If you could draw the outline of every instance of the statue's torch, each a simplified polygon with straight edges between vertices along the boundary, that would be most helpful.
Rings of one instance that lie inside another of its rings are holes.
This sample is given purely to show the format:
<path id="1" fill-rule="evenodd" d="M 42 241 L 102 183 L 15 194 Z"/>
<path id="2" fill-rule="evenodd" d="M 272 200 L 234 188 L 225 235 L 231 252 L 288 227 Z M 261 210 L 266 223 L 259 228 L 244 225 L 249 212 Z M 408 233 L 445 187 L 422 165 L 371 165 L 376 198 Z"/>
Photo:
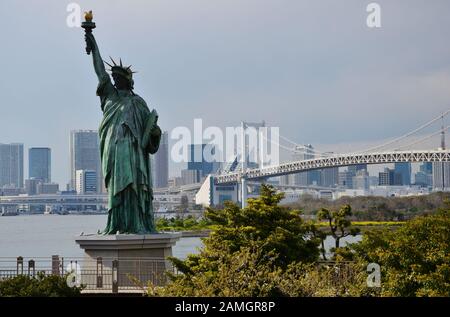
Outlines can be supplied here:
<path id="1" fill-rule="evenodd" d="M 85 20 L 86 21 L 82 22 L 81 27 L 85 29 L 85 33 L 88 34 L 88 33 L 92 33 L 92 30 L 97 27 L 93 21 L 92 23 L 93 15 L 92 11 L 88 11 L 90 12 L 85 12 L 85 17 L 84 15 Z M 91 49 L 89 46 L 86 46 L 86 52 L 89 56 L 90 55 Z"/>

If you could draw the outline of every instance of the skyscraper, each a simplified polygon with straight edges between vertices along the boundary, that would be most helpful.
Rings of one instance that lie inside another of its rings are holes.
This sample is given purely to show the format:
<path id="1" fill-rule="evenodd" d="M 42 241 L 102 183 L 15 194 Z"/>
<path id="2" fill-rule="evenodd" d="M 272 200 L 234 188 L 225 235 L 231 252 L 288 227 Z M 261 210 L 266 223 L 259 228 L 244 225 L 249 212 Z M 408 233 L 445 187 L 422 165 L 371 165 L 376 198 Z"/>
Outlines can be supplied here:
<path id="1" fill-rule="evenodd" d="M 368 190 L 369 188 L 369 174 L 366 169 L 361 169 L 356 172 L 356 176 L 353 177 L 352 181 L 352 185 L 353 189 L 359 189 Z"/>
<path id="2" fill-rule="evenodd" d="M 29 174 L 29 179 L 35 179 L 40 180 L 44 183 L 51 183 L 51 149 L 42 147 L 34 147 L 29 149 L 29 168 L 28 172 Z"/>
<path id="3" fill-rule="evenodd" d="M 293 175 L 293 184 L 296 185 L 306 186 L 309 185 L 320 185 L 321 177 L 319 170 L 312 170 L 314 171 L 302 172 Z M 315 156 L 313 145 L 309 144 L 304 146 L 297 146 L 294 148 L 294 152 L 292 156 L 292 161 L 297 161 L 313 159 Z"/>
<path id="4" fill-rule="evenodd" d="M 336 187 L 339 183 L 339 168 L 337 167 L 331 167 L 329 168 L 325 168 L 321 170 L 320 171 L 320 186 L 327 187 Z M 331 156 L 335 153 L 332 152 L 327 152 L 326 155 Z"/>
<path id="5" fill-rule="evenodd" d="M 7 186 L 5 187 L 23 188 L 24 184 L 24 178 L 23 155 L 23 144 L 17 143 L 12 143 L 10 144 L 0 144 L 0 187 Z"/>
<path id="6" fill-rule="evenodd" d="M 338 185 L 339 181 L 339 169 L 335 167 L 330 167 L 332 168 L 326 168 L 321 170 L 320 173 L 321 178 L 320 182 L 320 186 L 327 187 L 334 187 Z"/>
<path id="7" fill-rule="evenodd" d="M 398 173 L 393 169 L 385 168 L 384 171 L 379 173 L 379 185 L 382 186 L 398 186 L 402 185 L 402 175 Z"/>
<path id="8" fill-rule="evenodd" d="M 97 182 L 96 190 L 100 190 L 102 188 L 103 178 L 101 171 L 99 144 L 99 139 L 98 132 L 93 130 L 73 130 L 70 135 L 70 150 L 71 186 L 72 191 L 76 189 L 76 170 L 88 170 L 96 172 Z"/>
<path id="9" fill-rule="evenodd" d="M 353 187 L 353 178 L 355 175 L 351 172 L 347 170 L 348 171 L 343 171 L 338 173 L 338 177 L 339 187 L 346 189 L 352 189 Z"/>
<path id="10" fill-rule="evenodd" d="M 354 174 L 355 177 L 357 173 L 357 172 L 361 170 L 367 170 L 367 164 L 355 164 L 357 165 L 352 165 L 348 166 L 348 171 Z"/>
<path id="11" fill-rule="evenodd" d="M 420 166 L 419 170 L 415 175 L 415 184 L 421 186 L 425 187 L 432 186 L 433 184 L 433 163 L 429 162 L 426 162 L 421 165 Z"/>
<path id="12" fill-rule="evenodd" d="M 162 133 L 160 144 L 157 152 L 153 156 L 152 164 L 153 176 L 153 184 L 155 188 L 161 188 L 168 187 L 169 163 L 169 153 L 168 136 L 168 132 L 166 131 Z"/>
<path id="13" fill-rule="evenodd" d="M 393 164 L 396 166 L 394 168 L 395 172 L 401 175 L 401 185 L 411 185 L 411 163 L 407 162 L 400 162 L 402 163 L 397 163 Z"/>
<path id="14" fill-rule="evenodd" d="M 420 171 L 424 173 L 431 174 L 432 174 L 433 169 L 432 164 L 433 166 L 432 162 L 426 162 L 422 164 L 419 168 Z"/>
<path id="15" fill-rule="evenodd" d="M 187 169 L 190 170 L 196 170 L 200 171 L 201 175 L 200 177 L 205 177 L 209 174 L 216 172 L 220 166 L 220 162 L 215 161 L 211 161 L 204 155 L 208 153 L 212 156 L 215 154 L 215 148 L 213 144 L 191 144 L 189 148 L 189 159 Z"/>
<path id="16" fill-rule="evenodd" d="M 433 176 L 433 188 L 436 190 L 446 190 L 446 189 L 450 188 L 450 163 L 448 162 L 433 162 L 432 166 Z"/>
<path id="17" fill-rule="evenodd" d="M 97 190 L 98 180 L 96 171 L 90 170 L 77 170 L 76 173 L 76 190 L 78 194 L 92 194 L 97 192 Z"/>

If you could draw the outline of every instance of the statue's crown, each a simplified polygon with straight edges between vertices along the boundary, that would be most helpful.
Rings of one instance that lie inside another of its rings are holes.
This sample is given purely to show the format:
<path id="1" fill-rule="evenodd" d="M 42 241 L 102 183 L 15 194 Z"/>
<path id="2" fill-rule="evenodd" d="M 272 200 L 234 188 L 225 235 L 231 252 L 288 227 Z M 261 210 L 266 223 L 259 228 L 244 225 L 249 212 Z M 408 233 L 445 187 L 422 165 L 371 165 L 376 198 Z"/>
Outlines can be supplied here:
<path id="1" fill-rule="evenodd" d="M 129 66 L 123 66 L 121 58 L 119 64 L 119 66 L 110 56 L 111 62 L 112 60 L 113 65 L 109 64 L 108 62 L 104 61 L 110 68 L 111 73 L 120 75 L 126 78 L 131 81 L 132 79 L 133 73 L 137 73 L 131 70 L 131 65 Z"/>

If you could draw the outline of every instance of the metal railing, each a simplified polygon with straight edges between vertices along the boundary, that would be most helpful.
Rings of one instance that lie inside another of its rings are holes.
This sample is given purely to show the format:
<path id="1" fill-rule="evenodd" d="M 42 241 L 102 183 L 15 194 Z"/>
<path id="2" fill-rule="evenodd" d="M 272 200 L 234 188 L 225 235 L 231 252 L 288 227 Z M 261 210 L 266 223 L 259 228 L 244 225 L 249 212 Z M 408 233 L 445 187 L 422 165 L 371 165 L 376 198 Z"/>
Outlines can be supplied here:
<path id="1" fill-rule="evenodd" d="M 82 286 L 85 293 L 94 293 L 145 292 L 147 287 L 164 286 L 168 281 L 167 272 L 178 274 L 171 262 L 163 258 L 104 258 L 100 257 L 96 258 L 67 258 L 54 255 L 51 257 L 45 257 L 23 258 L 25 257 L 10 258 L 0 257 L 0 280 L 12 278 L 22 275 L 31 277 L 54 275 L 66 278 L 68 285 L 73 286 Z"/>

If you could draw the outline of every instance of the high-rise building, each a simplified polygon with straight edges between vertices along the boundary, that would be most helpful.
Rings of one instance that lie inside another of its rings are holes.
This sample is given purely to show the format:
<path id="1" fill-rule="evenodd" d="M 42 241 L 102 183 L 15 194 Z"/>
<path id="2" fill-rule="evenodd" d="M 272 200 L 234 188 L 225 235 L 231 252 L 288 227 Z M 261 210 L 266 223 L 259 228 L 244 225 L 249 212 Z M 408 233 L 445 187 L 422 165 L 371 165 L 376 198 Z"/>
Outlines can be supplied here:
<path id="1" fill-rule="evenodd" d="M 320 174 L 321 178 L 320 182 L 320 186 L 327 187 L 335 187 L 338 185 L 339 181 L 339 169 L 336 167 L 329 167 L 331 168 L 327 168 L 320 170 Z"/>
<path id="2" fill-rule="evenodd" d="M 325 168 L 321 170 L 319 170 L 320 174 L 320 186 L 327 187 L 334 187 L 338 186 L 339 182 L 339 168 L 337 167 L 332 167 L 328 168 Z M 325 154 L 328 156 L 332 156 L 334 152 L 327 152 L 323 154 Z"/>
<path id="3" fill-rule="evenodd" d="M 38 183 L 37 186 L 37 193 L 38 195 L 49 194 L 56 194 L 59 190 L 59 184 L 55 183 Z"/>
<path id="4" fill-rule="evenodd" d="M 198 183 L 202 181 L 202 175 L 200 170 L 195 170 L 183 169 L 181 172 L 181 181 L 183 185 Z"/>
<path id="5" fill-rule="evenodd" d="M 77 170 L 76 173 L 76 190 L 78 194 L 92 194 L 97 192 L 97 188 L 98 182 L 97 175 L 96 171 L 90 170 Z"/>
<path id="6" fill-rule="evenodd" d="M 29 169 L 28 171 L 29 175 L 29 179 L 36 179 L 40 180 L 44 183 L 51 183 L 51 149 L 43 147 L 34 147 L 29 149 L 28 158 L 29 156 Z"/>
<path id="7" fill-rule="evenodd" d="M 420 164 L 419 170 L 415 175 L 415 184 L 421 186 L 425 187 L 429 187 L 433 186 L 433 163 L 429 162 L 426 162 L 421 165 Z"/>
<path id="8" fill-rule="evenodd" d="M 0 187 L 23 188 L 24 184 L 23 148 L 23 144 L 17 143 L 13 143 L 9 144 L 0 144 Z"/>
<path id="9" fill-rule="evenodd" d="M 384 171 L 379 173 L 379 185 L 382 186 L 398 186 L 402 185 L 402 175 L 398 173 L 393 169 L 385 168 Z"/>
<path id="10" fill-rule="evenodd" d="M 431 162 L 427 162 L 423 163 L 419 168 L 419 171 L 430 174 L 434 173 L 433 172 L 433 163 Z"/>
<path id="11" fill-rule="evenodd" d="M 32 178 L 30 179 L 26 179 L 25 182 L 25 189 L 27 194 L 30 195 L 36 195 L 37 193 L 37 187 L 41 182 L 41 180 L 39 179 Z"/>
<path id="12" fill-rule="evenodd" d="M 347 170 L 348 171 L 345 171 L 339 172 L 339 179 L 338 177 L 339 187 L 340 187 L 344 189 L 352 189 L 353 187 L 353 177 L 356 176 L 354 173 Z"/>
<path id="13" fill-rule="evenodd" d="M 433 183 L 433 188 L 436 190 L 447 190 L 450 186 L 450 162 L 434 162 L 432 163 L 432 167 L 433 177 L 432 175 Z"/>
<path id="14" fill-rule="evenodd" d="M 168 187 L 169 165 L 169 152 L 168 135 L 168 131 L 162 133 L 160 144 L 157 152 L 153 155 L 152 160 L 153 180 L 153 184 L 155 188 L 161 188 Z"/>
<path id="15" fill-rule="evenodd" d="M 348 166 L 348 171 L 354 174 L 355 177 L 356 175 L 356 173 L 361 170 L 367 170 L 367 164 L 354 164 L 356 165 L 352 165 Z"/>
<path id="16" fill-rule="evenodd" d="M 216 149 L 213 144 L 191 144 L 189 148 L 189 156 L 188 154 L 189 159 L 187 169 L 190 170 L 196 170 L 200 171 L 201 178 L 205 177 L 209 174 L 215 173 L 220 167 L 220 162 L 214 161 L 212 158 L 214 157 Z M 210 158 L 206 155 L 208 154 L 212 157 Z"/>
<path id="17" fill-rule="evenodd" d="M 359 189 L 368 190 L 369 188 L 369 174 L 366 169 L 362 169 L 357 171 L 356 176 L 353 177 L 352 184 L 353 189 Z"/>
<path id="18" fill-rule="evenodd" d="M 73 130 L 70 135 L 70 157 L 71 179 L 71 189 L 76 191 L 76 170 L 84 170 L 95 171 L 97 179 L 96 189 L 101 190 L 103 181 L 103 177 L 101 169 L 99 143 L 99 137 L 97 131 L 91 130 Z"/>
<path id="19" fill-rule="evenodd" d="M 395 165 L 394 169 L 396 173 L 402 175 L 400 176 L 401 180 L 401 185 L 411 185 L 411 163 L 407 162 L 402 162 L 401 163 L 397 163 L 393 164 Z"/>
<path id="20" fill-rule="evenodd" d="M 310 185 L 314 185 L 318 186 L 321 182 L 321 174 L 320 170 L 313 170 L 306 172 L 302 172 L 295 174 L 293 174 L 292 179 L 294 180 L 291 182 L 295 185 L 306 186 Z M 294 147 L 292 158 L 293 161 L 299 161 L 313 159 L 315 158 L 315 154 L 313 146 L 310 144 L 307 145 Z"/>

